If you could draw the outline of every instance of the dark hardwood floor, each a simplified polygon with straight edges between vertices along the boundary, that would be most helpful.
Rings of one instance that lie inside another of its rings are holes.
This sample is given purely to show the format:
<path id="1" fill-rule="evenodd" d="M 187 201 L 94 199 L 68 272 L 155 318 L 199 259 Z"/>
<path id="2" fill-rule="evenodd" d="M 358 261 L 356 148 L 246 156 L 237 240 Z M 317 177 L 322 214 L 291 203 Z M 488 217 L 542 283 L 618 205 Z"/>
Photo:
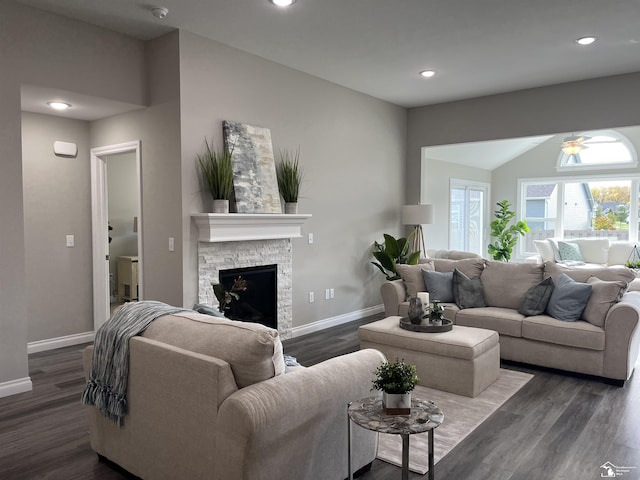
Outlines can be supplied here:
<path id="1" fill-rule="evenodd" d="M 600 466 L 608 462 L 618 467 L 632 467 L 625 471 L 619 470 L 616 478 L 625 480 L 640 479 L 640 381 L 637 374 L 622 388 L 606 384 L 600 380 L 515 364 L 506 364 L 502 367 L 534 373 L 535 377 L 502 407 L 436 465 L 436 478 L 455 480 L 578 480 L 602 478 Z M 0 480 L 49 479 L 53 480 L 126 479 L 127 475 L 100 461 L 89 447 L 84 407 L 78 402 L 84 383 L 81 367 L 81 345 L 31 355 L 29 359 L 30 374 L 34 385 L 33 391 L 0 399 Z M 295 356 L 305 366 L 358 349 L 357 326 L 382 317 L 374 316 L 284 342 L 285 353 Z M 371 470 L 360 477 L 364 480 L 388 480 L 400 478 L 400 468 L 375 460 Z M 410 478 L 427 478 L 416 474 L 410 474 Z"/>

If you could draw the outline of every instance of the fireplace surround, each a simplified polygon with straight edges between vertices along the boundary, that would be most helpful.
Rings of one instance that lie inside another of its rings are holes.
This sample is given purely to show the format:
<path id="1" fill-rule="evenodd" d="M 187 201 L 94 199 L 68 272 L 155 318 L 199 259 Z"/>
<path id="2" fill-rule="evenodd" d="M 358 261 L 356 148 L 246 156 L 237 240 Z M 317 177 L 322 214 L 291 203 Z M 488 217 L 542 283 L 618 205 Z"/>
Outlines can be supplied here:
<path id="1" fill-rule="evenodd" d="M 220 283 L 219 270 L 276 265 L 277 271 L 277 329 L 282 339 L 291 338 L 293 301 L 292 288 L 292 239 L 301 237 L 301 226 L 311 215 L 305 214 L 195 214 L 192 217 L 198 228 L 198 302 L 218 308 L 218 303 L 213 292 L 212 283 Z"/>

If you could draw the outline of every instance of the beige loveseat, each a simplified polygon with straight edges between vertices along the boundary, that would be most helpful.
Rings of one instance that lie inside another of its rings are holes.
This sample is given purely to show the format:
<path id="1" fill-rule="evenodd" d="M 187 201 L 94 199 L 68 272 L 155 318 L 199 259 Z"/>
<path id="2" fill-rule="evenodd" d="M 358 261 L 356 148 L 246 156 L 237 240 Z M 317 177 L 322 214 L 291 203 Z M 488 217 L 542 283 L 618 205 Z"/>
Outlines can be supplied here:
<path id="1" fill-rule="evenodd" d="M 636 277 L 632 271 L 623 267 L 567 268 L 552 262 L 543 264 L 505 263 L 479 259 L 451 260 L 431 259 L 420 265 L 398 267 L 403 279 L 384 283 L 381 288 L 386 315 L 407 316 L 408 296 L 427 289 L 423 280 L 422 269 L 447 272 L 457 268 L 469 278 L 481 278 L 486 307 L 461 309 L 454 303 L 446 303 L 445 316 L 458 325 L 491 329 L 499 332 L 501 358 L 531 364 L 598 376 L 623 382 L 631 376 L 638 355 L 640 340 L 640 292 L 626 291 L 619 300 L 615 298 L 623 290 L 612 288 L 612 281 L 629 282 Z M 574 322 L 562 321 L 545 314 L 526 316 L 518 312 L 527 291 L 548 276 L 556 280 L 562 272 L 578 282 L 593 282 L 593 292 L 581 319 Z"/>
<path id="2" fill-rule="evenodd" d="M 135 475 L 145 479 L 287 480 L 324 479 L 342 480 L 347 477 L 347 403 L 370 395 L 372 372 L 385 358 L 376 350 L 364 350 L 332 359 L 308 368 L 299 367 L 286 374 L 281 343 L 276 331 L 255 323 L 237 322 L 189 312 L 160 317 L 152 323 L 143 335 L 130 340 L 130 370 L 127 395 L 129 410 L 122 429 L 104 417 L 93 407 L 88 407 L 91 446 L 98 453 Z M 354 471 L 372 462 L 376 454 L 377 438 L 375 433 L 362 429 L 353 429 L 353 463 Z M 85 373 L 88 377 L 93 347 L 84 350 Z"/>

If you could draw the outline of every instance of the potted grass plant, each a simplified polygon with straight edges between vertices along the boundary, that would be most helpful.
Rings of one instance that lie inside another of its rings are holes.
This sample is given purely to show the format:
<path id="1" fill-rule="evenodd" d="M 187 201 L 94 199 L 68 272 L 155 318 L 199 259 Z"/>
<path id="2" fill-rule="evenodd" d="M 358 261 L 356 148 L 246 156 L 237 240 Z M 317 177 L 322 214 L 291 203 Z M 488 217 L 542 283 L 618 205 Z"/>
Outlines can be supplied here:
<path id="1" fill-rule="evenodd" d="M 293 153 L 286 150 L 280 150 L 280 160 L 276 167 L 277 182 L 279 191 L 285 203 L 285 213 L 289 214 L 293 214 L 297 213 L 297 204 L 301 185 L 303 178 L 303 172 L 299 165 L 299 148 Z"/>
<path id="2" fill-rule="evenodd" d="M 209 190 L 213 198 L 213 213 L 229 213 L 229 201 L 233 193 L 233 180 L 232 149 L 225 147 L 221 150 L 217 150 L 205 139 L 206 149 L 204 153 L 197 155 L 201 176 L 203 183 Z"/>
<path id="3" fill-rule="evenodd" d="M 382 403 L 386 414 L 391 415 L 408 415 L 411 411 L 411 392 L 415 387 L 419 380 L 416 374 L 416 366 L 407 364 L 402 360 L 397 360 L 394 362 L 383 362 L 374 372 L 375 377 L 372 382 L 373 388 L 383 392 Z"/>

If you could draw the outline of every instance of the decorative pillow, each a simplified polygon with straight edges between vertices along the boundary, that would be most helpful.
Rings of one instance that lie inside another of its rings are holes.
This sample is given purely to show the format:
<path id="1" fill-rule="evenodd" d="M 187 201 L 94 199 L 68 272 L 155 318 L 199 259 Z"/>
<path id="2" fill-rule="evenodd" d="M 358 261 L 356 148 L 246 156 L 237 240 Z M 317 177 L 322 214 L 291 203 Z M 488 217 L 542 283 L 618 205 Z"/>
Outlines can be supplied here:
<path id="1" fill-rule="evenodd" d="M 551 239 L 547 239 L 553 251 L 554 257 L 555 262 L 561 261 L 560 252 L 559 254 L 558 240 L 554 238 L 549 238 Z"/>
<path id="2" fill-rule="evenodd" d="M 415 265 L 399 264 L 396 265 L 396 270 L 403 280 L 407 293 L 407 297 L 415 296 L 418 292 L 425 291 L 425 286 L 422 273 L 423 270 L 434 270 L 433 262 L 429 261 Z"/>
<path id="3" fill-rule="evenodd" d="M 426 289 L 429 294 L 430 302 L 437 301 L 444 303 L 450 303 L 454 302 L 453 289 L 453 271 L 444 273 L 433 271 L 425 270 L 422 272 Z"/>
<path id="4" fill-rule="evenodd" d="M 533 243 L 536 250 L 541 257 L 542 262 L 551 261 L 555 261 L 554 248 L 549 240 L 534 240 Z"/>
<path id="5" fill-rule="evenodd" d="M 486 307 L 486 303 L 484 297 L 484 290 L 480 278 L 469 279 L 469 278 L 457 269 L 454 269 L 452 281 L 453 295 L 455 302 L 460 309 Z"/>
<path id="6" fill-rule="evenodd" d="M 559 274 L 546 309 L 547 314 L 559 320 L 572 322 L 579 320 L 589 300 L 592 290 L 592 285 L 577 282 L 573 280 L 565 274 Z"/>
<path id="7" fill-rule="evenodd" d="M 521 315 L 530 316 L 539 315 L 544 313 L 551 297 L 554 287 L 553 280 L 549 277 L 536 285 L 528 289 L 525 295 L 521 305 L 518 311 Z"/>
<path id="8" fill-rule="evenodd" d="M 626 290 L 627 284 L 621 281 L 603 281 L 595 277 L 590 277 L 587 282 L 592 288 L 592 292 L 586 307 L 582 315 L 582 318 L 592 324 L 600 327 L 604 327 L 605 318 L 610 308 L 619 301 Z"/>
<path id="9" fill-rule="evenodd" d="M 570 260 L 571 261 L 584 261 L 581 253 L 580 248 L 577 244 L 569 242 L 558 241 L 558 247 L 560 255 L 562 261 Z"/>

